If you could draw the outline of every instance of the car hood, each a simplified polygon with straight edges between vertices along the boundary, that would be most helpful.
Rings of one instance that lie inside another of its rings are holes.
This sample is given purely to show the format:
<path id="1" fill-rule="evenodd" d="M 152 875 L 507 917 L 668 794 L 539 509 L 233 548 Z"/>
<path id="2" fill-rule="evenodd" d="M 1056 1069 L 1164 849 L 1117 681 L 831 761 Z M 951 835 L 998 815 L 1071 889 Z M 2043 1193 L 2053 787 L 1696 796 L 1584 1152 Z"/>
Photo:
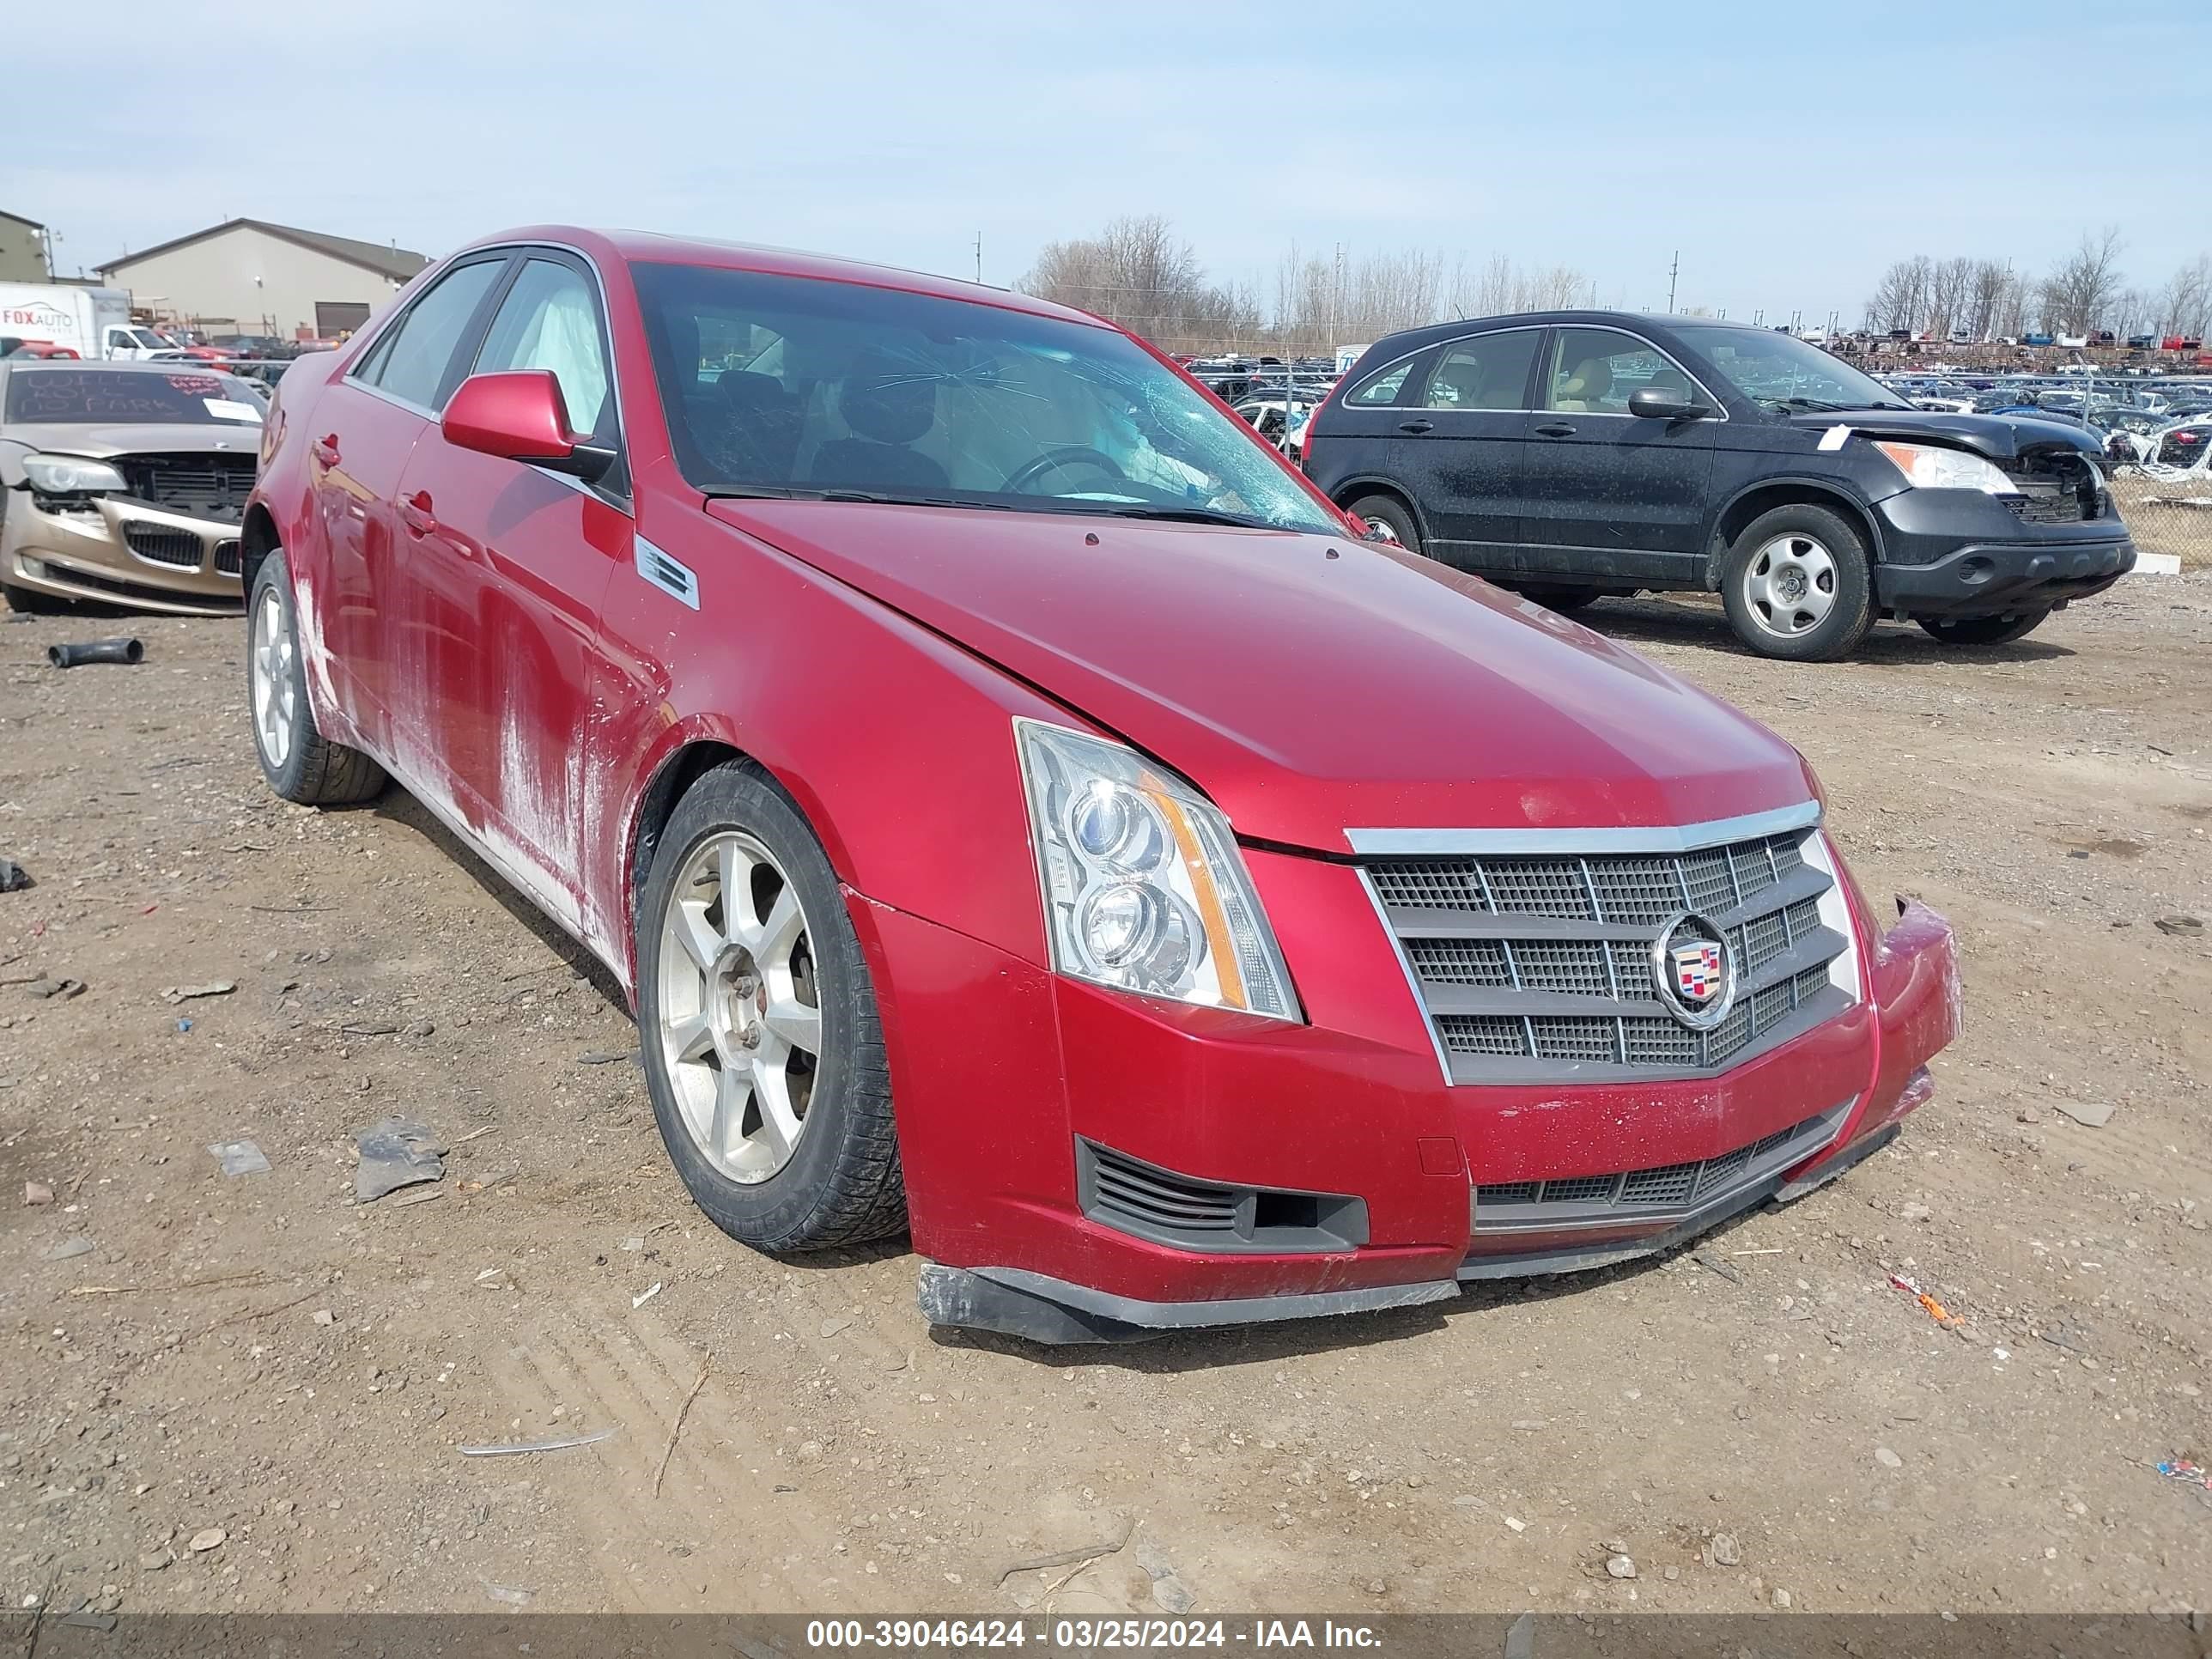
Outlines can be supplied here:
<path id="1" fill-rule="evenodd" d="M 28 449 L 99 459 L 124 454 L 148 453 L 230 453 L 258 458 L 263 429 L 258 423 L 235 422 L 220 426 L 196 423 L 118 424 L 66 423 L 20 423 L 0 427 L 0 440 L 26 446 Z"/>
<path id="2" fill-rule="evenodd" d="M 1802 803 L 1808 782 L 1796 750 L 1753 720 L 1586 629 L 1466 575 L 1390 547 L 1325 536 L 1081 516 L 806 501 L 712 501 L 709 514 L 903 612 L 1155 756 L 1204 789 L 1245 838 L 1345 854 L 1349 829 L 1637 826 L 1700 822 Z"/>
<path id="3" fill-rule="evenodd" d="M 1791 416 L 1793 425 L 1821 430 L 1842 424 L 1868 436 L 1941 441 L 1971 450 L 1998 463 L 2021 458 L 2037 451 L 2055 447 L 2097 454 L 2102 448 L 2095 435 L 2078 424 L 2049 419 L 1930 410 L 1856 410 L 1841 411 L 1802 411 Z"/>

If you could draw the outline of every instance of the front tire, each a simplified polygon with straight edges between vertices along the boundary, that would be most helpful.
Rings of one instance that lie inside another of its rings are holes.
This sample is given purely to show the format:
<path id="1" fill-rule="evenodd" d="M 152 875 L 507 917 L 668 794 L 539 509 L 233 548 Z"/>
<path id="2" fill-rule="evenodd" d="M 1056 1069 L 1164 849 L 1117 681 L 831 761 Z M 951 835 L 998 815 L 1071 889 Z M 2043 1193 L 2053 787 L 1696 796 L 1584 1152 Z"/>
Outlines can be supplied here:
<path id="1" fill-rule="evenodd" d="M 1875 622 L 1870 560 L 1861 534 L 1838 514 L 1826 508 L 1800 503 L 1774 508 L 1755 519 L 1734 541 L 1724 565 L 1722 588 L 1725 609 L 1737 636 L 1753 651 L 1766 657 L 1798 661 L 1832 661 L 1850 655 L 1862 643 Z"/>
<path id="2" fill-rule="evenodd" d="M 299 641 L 296 602 L 282 549 L 270 552 L 258 567 L 247 607 L 249 641 L 247 668 L 249 702 L 257 756 L 268 784 L 283 799 L 317 805 L 353 805 L 375 798 L 385 787 L 386 775 L 374 761 L 358 750 L 323 738 L 317 726 L 309 699 Z"/>
<path id="3" fill-rule="evenodd" d="M 871 980 L 833 871 L 809 824 L 783 793 L 754 767 L 734 761 L 706 772 L 677 805 L 641 889 L 635 922 L 638 1015 L 649 1095 L 671 1159 L 698 1206 L 725 1233 L 766 1253 L 794 1252 L 862 1242 L 901 1231 L 906 1205 L 886 1061 Z"/>
<path id="4" fill-rule="evenodd" d="M 1424 551 L 1419 527 L 1411 509 L 1395 497 L 1377 494 L 1358 499 L 1346 510 L 1370 523 L 1383 526 L 1406 551 L 1419 554 Z"/>
<path id="5" fill-rule="evenodd" d="M 1931 638 L 1948 647 L 1982 647 L 2007 643 L 2021 639 L 2038 628 L 2051 612 L 2045 607 L 2006 616 L 1961 618 L 1917 616 L 1914 620 Z"/>

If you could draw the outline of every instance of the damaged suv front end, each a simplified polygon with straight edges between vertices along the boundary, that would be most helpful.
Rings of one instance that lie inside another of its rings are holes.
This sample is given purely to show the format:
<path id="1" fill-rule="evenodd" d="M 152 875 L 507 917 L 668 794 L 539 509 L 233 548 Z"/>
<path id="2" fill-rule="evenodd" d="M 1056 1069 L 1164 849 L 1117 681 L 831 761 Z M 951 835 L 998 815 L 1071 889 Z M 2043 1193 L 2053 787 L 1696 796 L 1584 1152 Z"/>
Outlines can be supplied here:
<path id="1" fill-rule="evenodd" d="M 123 604 L 143 611 L 188 615 L 232 615 L 242 610 L 240 522 L 256 474 L 263 405 L 258 393 L 236 377 L 173 363 L 19 363 L 0 364 L 0 584 L 18 604 L 31 597 Z"/>

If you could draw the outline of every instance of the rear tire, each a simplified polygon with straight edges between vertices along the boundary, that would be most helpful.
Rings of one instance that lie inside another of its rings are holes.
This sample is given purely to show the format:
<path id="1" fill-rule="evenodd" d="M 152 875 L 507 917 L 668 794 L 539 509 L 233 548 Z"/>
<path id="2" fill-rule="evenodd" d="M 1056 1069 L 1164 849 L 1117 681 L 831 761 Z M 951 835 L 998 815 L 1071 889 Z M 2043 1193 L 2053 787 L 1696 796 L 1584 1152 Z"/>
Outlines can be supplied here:
<path id="1" fill-rule="evenodd" d="M 1738 638 L 1760 655 L 1787 660 L 1832 661 L 1849 656 L 1863 642 L 1876 620 L 1870 562 L 1863 539 L 1847 520 L 1827 508 L 1796 502 L 1762 514 L 1737 537 L 1726 557 L 1721 586 L 1726 611 Z"/>
<path id="2" fill-rule="evenodd" d="M 765 1253 L 796 1252 L 863 1242 L 901 1232 L 906 1223 L 905 1195 L 886 1060 L 871 979 L 833 869 L 806 820 L 773 781 L 748 763 L 731 762 L 704 773 L 676 806 L 639 890 L 634 921 L 638 1019 L 648 1093 L 670 1158 L 697 1205 L 727 1235 Z"/>
<path id="3" fill-rule="evenodd" d="M 1419 526 L 1410 508 L 1397 498 L 1377 494 L 1356 500 L 1346 510 L 1372 524 L 1384 526 L 1404 550 L 1417 554 L 1424 551 Z"/>
<path id="4" fill-rule="evenodd" d="M 246 607 L 248 629 L 247 689 L 257 758 L 271 788 L 283 799 L 307 805 L 356 805 L 377 797 L 386 787 L 386 773 L 361 750 L 323 738 L 314 721 L 300 648 L 296 605 L 283 551 L 276 548 L 261 561 Z"/>
<path id="5" fill-rule="evenodd" d="M 1931 638 L 1948 647 L 1984 647 L 2010 642 L 2026 636 L 2041 624 L 2051 612 L 2047 607 L 2007 616 L 1962 618 L 1917 617 L 1914 620 Z"/>
<path id="6" fill-rule="evenodd" d="M 1539 585 L 1524 586 L 1519 589 L 1522 596 L 1539 605 L 1560 614 L 1572 614 L 1584 609 L 1603 596 L 1601 590 L 1593 587 L 1566 585 Z"/>

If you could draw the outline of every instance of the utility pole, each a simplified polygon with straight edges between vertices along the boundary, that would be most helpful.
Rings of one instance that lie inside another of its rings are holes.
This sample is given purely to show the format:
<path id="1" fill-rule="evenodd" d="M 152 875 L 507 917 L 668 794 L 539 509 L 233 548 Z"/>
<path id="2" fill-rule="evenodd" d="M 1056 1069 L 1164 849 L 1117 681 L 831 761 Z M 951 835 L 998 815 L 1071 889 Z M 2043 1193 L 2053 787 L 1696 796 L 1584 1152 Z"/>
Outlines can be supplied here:
<path id="1" fill-rule="evenodd" d="M 1344 242 L 1339 241 L 1334 246 L 1334 267 L 1329 322 L 1328 349 L 1333 359 L 1335 352 L 1344 282 L 1346 248 Z"/>
<path id="2" fill-rule="evenodd" d="M 974 246 L 975 257 L 975 281 L 979 285 L 982 283 L 982 233 L 979 230 Z"/>
<path id="3" fill-rule="evenodd" d="M 1675 311 L 1676 283 L 1679 272 L 1679 250 L 1675 250 L 1670 267 L 1669 295 L 1668 310 L 1670 314 Z"/>

